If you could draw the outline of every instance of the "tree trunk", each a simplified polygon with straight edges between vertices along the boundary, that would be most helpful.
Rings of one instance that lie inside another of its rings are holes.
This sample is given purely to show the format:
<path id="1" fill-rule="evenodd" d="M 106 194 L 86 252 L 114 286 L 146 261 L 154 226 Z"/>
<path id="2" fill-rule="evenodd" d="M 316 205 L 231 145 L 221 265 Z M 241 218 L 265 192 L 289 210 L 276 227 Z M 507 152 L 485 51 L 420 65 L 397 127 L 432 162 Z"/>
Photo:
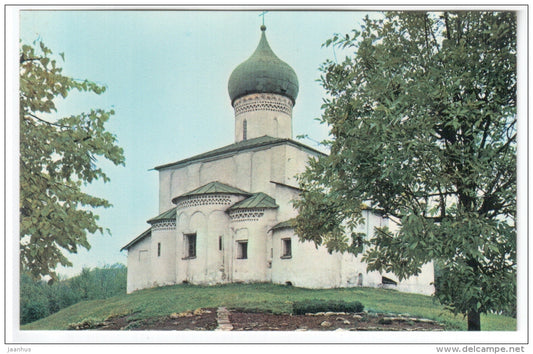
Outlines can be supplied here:
<path id="1" fill-rule="evenodd" d="M 480 313 L 476 311 L 469 311 L 467 316 L 468 326 L 468 331 L 479 331 L 481 330 L 480 317 Z"/>

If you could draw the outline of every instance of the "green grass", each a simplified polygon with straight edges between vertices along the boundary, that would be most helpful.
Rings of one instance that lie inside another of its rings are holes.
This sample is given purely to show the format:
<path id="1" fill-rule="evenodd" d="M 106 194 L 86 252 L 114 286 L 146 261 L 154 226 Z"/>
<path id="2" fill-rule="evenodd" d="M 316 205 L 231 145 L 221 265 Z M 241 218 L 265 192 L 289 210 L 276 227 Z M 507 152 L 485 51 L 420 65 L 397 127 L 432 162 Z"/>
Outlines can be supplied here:
<path id="1" fill-rule="evenodd" d="M 461 316 L 456 316 L 445 310 L 432 297 L 420 295 L 403 293 L 392 290 L 369 288 L 329 289 L 314 290 L 270 284 L 232 284 L 216 286 L 196 286 L 184 284 L 143 290 L 127 295 L 118 296 L 103 300 L 84 301 L 71 306 L 41 320 L 22 326 L 20 330 L 64 330 L 72 323 L 78 323 L 85 319 L 102 321 L 111 316 L 131 314 L 136 319 L 146 319 L 166 316 L 172 313 L 200 308 L 224 306 L 231 308 L 241 308 L 279 313 L 290 313 L 293 302 L 309 299 L 360 301 L 368 311 L 400 314 L 407 313 L 413 316 L 431 319 L 444 323 L 448 330 L 467 330 L 466 320 Z M 481 320 L 482 330 L 512 331 L 516 330 L 516 319 L 510 317 L 494 315 L 482 315 Z"/>

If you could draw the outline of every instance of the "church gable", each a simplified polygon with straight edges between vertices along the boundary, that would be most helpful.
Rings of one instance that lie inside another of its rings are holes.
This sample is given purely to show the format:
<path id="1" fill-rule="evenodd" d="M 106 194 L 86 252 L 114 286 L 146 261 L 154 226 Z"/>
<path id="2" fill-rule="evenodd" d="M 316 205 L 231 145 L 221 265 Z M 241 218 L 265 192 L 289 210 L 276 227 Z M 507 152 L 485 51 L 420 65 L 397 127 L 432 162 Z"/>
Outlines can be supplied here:
<path id="1" fill-rule="evenodd" d="M 247 151 L 253 151 L 275 146 L 286 144 L 297 148 L 315 156 L 325 155 L 325 154 L 300 142 L 291 139 L 281 138 L 277 138 L 265 135 L 254 139 L 246 140 L 232 144 L 204 153 L 195 156 L 171 163 L 157 166 L 153 169 L 160 171 L 165 169 L 182 167 L 192 163 L 196 163 L 208 160 L 216 159 L 220 159 Z"/>
<path id="2" fill-rule="evenodd" d="M 137 243 L 145 239 L 146 238 L 151 236 L 151 228 L 149 228 L 142 233 L 127 244 L 121 248 L 121 251 L 126 250 L 128 250 Z"/>

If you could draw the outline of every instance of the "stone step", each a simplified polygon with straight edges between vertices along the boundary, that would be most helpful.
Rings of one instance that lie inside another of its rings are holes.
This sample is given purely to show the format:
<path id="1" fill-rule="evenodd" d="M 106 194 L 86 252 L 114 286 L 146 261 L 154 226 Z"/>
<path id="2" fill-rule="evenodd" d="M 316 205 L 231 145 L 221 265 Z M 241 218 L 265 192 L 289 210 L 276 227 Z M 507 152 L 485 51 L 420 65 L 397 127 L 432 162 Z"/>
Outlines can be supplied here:
<path id="1" fill-rule="evenodd" d="M 229 319 L 229 311 L 224 307 L 219 307 L 217 310 L 217 323 L 218 325 L 216 329 L 218 331 L 232 331 L 233 327 L 230 320 Z"/>

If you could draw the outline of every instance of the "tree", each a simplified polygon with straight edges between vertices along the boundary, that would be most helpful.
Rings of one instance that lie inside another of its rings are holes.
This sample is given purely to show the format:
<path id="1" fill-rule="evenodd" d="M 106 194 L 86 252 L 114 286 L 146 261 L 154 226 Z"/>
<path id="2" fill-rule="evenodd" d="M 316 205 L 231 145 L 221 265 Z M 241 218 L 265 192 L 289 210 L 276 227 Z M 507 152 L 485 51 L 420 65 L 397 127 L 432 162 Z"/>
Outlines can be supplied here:
<path id="1" fill-rule="evenodd" d="M 83 186 L 96 180 L 110 181 L 103 170 L 96 165 L 98 157 L 102 157 L 117 165 L 124 164 L 123 150 L 116 145 L 116 137 L 105 129 L 105 124 L 114 112 L 96 109 L 86 113 L 60 118 L 48 118 L 52 112 L 56 112 L 55 99 L 60 96 L 65 99 L 71 90 L 101 94 L 106 88 L 86 80 L 81 81 L 63 75 L 49 48 L 39 41 L 39 49 L 25 44 L 20 49 L 20 257 L 21 269 L 28 269 L 35 278 L 46 275 L 56 278 L 54 270 L 58 264 L 72 266 L 64 252 L 76 253 L 79 247 L 90 248 L 86 233 L 104 232 L 103 228 L 97 224 L 98 216 L 90 209 L 98 207 L 106 208 L 112 206 L 107 200 L 90 195 L 82 191 Z"/>
<path id="2" fill-rule="evenodd" d="M 49 307 L 49 302 L 46 293 L 45 285 L 42 281 L 38 281 L 34 279 L 29 275 L 25 273 L 21 273 L 20 280 L 20 289 L 22 296 L 20 298 L 20 323 L 23 324 L 29 323 L 45 317 L 50 314 Z"/>
<path id="3" fill-rule="evenodd" d="M 36 279 L 26 272 L 21 273 L 20 280 L 20 323 L 25 324 L 48 316 L 78 302 L 86 300 L 103 299 L 119 295 L 126 294 L 127 273 L 127 269 L 123 264 L 106 265 L 102 268 L 83 268 L 81 273 L 74 277 L 66 279 L 59 279 L 53 283 L 47 282 L 41 279 Z"/>
<path id="4" fill-rule="evenodd" d="M 344 36 L 336 35 L 325 43 L 354 53 L 340 63 L 326 61 L 321 68 L 321 82 L 328 95 L 324 101 L 321 122 L 329 125 L 331 138 L 327 142 L 331 155 L 312 160 L 300 179 L 302 198 L 294 203 L 299 208 L 296 231 L 300 238 L 327 246 L 328 250 L 361 254 L 371 270 L 394 272 L 401 280 L 420 273 L 422 264 L 437 260 L 442 267 L 437 299 L 456 314 L 468 316 L 468 330 L 480 330 L 480 313 L 502 310 L 516 299 L 516 20 L 512 12 L 468 12 L 432 13 L 420 12 L 391 12 L 378 19 L 365 18 L 362 28 Z M 378 227 L 372 236 L 364 240 L 355 230 L 364 208 L 372 208 L 399 225 L 398 231 Z"/>

